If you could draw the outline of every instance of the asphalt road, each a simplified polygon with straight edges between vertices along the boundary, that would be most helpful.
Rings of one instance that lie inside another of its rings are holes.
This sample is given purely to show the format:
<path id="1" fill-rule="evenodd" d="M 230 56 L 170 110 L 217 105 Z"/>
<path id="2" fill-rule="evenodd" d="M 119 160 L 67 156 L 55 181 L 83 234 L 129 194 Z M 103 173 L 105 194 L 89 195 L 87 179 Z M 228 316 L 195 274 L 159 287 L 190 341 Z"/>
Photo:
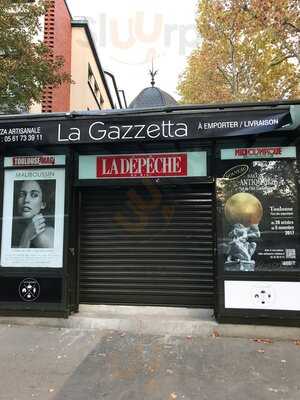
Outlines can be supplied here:
<path id="1" fill-rule="evenodd" d="M 0 330 L 0 400 L 103 400 L 243 400 L 296 400 L 300 398 L 300 344 L 292 341 L 257 341 L 245 339 L 176 337 L 166 336 L 142 336 L 113 331 L 90 331 L 50 328 L 13 326 L 1 325 Z"/>

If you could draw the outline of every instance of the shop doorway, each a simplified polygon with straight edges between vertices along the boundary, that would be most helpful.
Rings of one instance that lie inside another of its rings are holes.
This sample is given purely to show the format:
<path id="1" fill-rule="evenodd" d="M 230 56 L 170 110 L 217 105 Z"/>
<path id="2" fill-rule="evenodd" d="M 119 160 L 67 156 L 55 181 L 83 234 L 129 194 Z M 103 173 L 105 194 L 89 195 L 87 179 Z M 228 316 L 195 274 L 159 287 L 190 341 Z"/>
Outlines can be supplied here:
<path id="1" fill-rule="evenodd" d="M 146 183 L 146 185 L 116 188 L 102 187 L 85 188 L 81 191 L 80 218 L 80 285 L 80 303 L 97 304 L 149 305 L 200 307 L 211 308 L 215 305 L 214 254 L 214 225 L 213 184 L 206 184 L 167 186 L 154 186 Z"/>

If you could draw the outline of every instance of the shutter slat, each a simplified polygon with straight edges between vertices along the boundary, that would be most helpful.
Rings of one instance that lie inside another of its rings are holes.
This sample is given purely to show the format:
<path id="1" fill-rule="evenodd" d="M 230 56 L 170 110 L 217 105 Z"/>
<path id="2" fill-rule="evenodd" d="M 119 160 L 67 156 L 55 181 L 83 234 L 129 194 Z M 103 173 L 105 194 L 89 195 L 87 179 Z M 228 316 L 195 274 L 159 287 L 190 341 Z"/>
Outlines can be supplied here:
<path id="1" fill-rule="evenodd" d="M 144 187 L 112 189 L 101 188 L 85 189 L 82 193 L 80 233 L 80 302 L 94 304 L 129 304 L 213 307 L 215 288 L 214 282 L 213 241 L 214 236 L 213 219 L 213 200 L 212 191 L 209 185 L 200 184 L 196 186 L 175 188 L 159 187 L 159 200 L 151 198 L 151 194 Z M 135 204 L 128 194 L 134 190 L 137 198 L 142 199 L 141 203 Z"/>

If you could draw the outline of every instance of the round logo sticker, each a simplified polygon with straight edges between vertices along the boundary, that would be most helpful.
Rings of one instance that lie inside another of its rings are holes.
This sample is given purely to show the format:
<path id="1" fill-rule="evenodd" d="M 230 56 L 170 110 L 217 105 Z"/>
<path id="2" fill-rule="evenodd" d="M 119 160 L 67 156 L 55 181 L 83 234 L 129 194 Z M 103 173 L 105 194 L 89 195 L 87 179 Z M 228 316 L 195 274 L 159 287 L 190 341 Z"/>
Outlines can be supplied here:
<path id="1" fill-rule="evenodd" d="M 38 299 L 38 298 L 40 294 L 40 285 L 36 279 L 32 278 L 26 278 L 20 283 L 19 288 L 19 294 L 22 300 L 28 302 L 32 302 Z"/>
<path id="2" fill-rule="evenodd" d="M 227 178 L 231 180 L 240 178 L 244 175 L 249 171 L 249 166 L 247 165 L 236 165 L 228 170 L 224 173 L 223 178 Z"/>

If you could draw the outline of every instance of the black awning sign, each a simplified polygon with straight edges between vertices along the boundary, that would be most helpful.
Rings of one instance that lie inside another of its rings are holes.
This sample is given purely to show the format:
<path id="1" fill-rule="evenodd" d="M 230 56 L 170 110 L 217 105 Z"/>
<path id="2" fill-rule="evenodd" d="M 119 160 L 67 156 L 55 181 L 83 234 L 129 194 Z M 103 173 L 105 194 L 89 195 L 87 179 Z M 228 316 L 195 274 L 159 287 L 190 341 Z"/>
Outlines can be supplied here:
<path id="1" fill-rule="evenodd" d="M 23 123 L 12 122 L 0 123 L 0 142 L 10 145 L 29 144 L 67 144 L 121 142 L 139 142 L 212 138 L 257 134 L 274 131 L 292 122 L 289 110 L 281 110 L 275 111 L 265 110 L 243 111 L 197 114 L 151 115 L 141 115 L 133 117 L 125 116 L 100 116 L 87 119 L 79 118 L 55 120 L 27 120 Z"/>

